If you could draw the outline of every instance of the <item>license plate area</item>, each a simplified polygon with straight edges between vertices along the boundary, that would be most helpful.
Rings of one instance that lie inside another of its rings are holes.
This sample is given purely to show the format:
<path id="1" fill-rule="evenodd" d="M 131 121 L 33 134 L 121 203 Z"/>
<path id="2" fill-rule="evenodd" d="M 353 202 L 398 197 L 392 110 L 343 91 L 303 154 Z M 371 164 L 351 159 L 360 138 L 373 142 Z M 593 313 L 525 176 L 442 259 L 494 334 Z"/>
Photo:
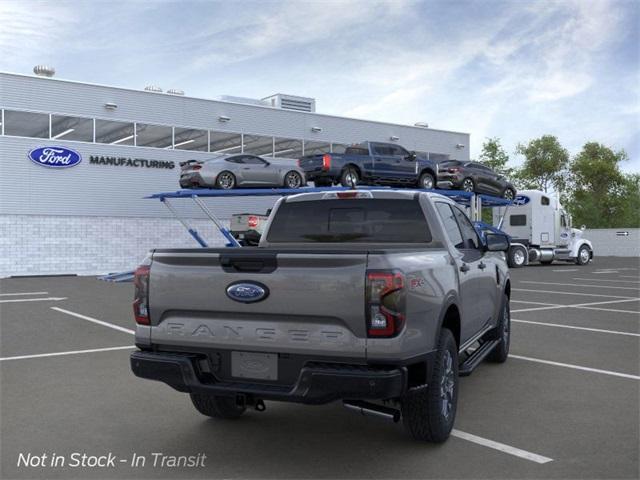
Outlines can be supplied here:
<path id="1" fill-rule="evenodd" d="M 278 354 L 268 353 L 245 352 L 231 351 L 231 373 L 232 377 L 246 379 L 270 380 L 274 381 L 278 379 Z"/>

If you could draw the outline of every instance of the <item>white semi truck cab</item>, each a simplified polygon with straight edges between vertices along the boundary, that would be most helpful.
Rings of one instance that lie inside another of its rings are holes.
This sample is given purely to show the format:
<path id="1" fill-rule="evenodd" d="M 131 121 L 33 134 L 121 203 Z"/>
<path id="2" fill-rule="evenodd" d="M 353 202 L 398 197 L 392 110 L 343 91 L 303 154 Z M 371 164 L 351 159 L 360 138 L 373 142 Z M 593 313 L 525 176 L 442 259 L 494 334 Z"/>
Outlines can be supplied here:
<path id="1" fill-rule="evenodd" d="M 593 248 L 591 242 L 583 238 L 584 226 L 580 229 L 572 228 L 572 218 L 564 209 L 557 198 L 541 191 L 533 190 L 525 190 L 519 192 L 511 206 L 493 209 L 493 223 L 511 237 L 511 245 L 508 256 L 509 264 L 512 268 L 518 268 L 533 262 L 539 262 L 543 264 L 551 264 L 554 260 L 572 262 L 582 265 L 589 263 L 593 258 Z"/>

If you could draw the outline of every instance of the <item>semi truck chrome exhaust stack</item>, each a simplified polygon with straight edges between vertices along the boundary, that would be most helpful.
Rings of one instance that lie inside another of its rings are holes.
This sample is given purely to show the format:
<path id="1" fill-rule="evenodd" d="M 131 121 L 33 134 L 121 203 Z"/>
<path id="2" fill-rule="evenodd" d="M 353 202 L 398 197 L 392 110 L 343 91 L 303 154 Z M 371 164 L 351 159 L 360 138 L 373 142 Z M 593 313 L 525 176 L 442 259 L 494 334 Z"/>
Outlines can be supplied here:
<path id="1" fill-rule="evenodd" d="M 396 423 L 400 420 L 401 414 L 399 410 L 397 409 L 363 401 L 344 401 L 343 404 L 347 409 L 365 416 L 369 416 L 381 418 L 386 420 L 390 420 Z"/>

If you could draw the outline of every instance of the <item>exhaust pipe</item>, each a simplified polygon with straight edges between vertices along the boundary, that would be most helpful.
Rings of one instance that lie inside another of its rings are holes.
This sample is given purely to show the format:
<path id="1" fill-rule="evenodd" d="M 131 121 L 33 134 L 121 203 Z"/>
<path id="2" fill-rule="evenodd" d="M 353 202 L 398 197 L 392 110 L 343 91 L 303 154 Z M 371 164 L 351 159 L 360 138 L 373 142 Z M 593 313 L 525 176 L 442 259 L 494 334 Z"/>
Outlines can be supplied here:
<path id="1" fill-rule="evenodd" d="M 365 416 L 370 416 L 392 421 L 396 424 L 400 419 L 401 415 L 400 410 L 390 407 L 375 404 L 364 401 L 344 401 L 343 404 L 347 409 Z"/>

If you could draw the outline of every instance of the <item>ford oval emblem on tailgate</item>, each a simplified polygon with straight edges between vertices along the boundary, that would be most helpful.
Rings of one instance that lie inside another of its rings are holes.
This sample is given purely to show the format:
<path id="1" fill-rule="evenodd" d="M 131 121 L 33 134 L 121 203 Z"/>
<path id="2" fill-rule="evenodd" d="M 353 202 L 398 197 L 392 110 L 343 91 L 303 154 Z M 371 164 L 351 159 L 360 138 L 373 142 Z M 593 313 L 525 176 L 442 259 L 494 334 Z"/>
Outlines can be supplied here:
<path id="1" fill-rule="evenodd" d="M 244 303 L 251 303 L 263 300 L 269 295 L 269 290 L 265 285 L 255 282 L 248 282 L 240 281 L 229 285 L 226 290 L 227 296 L 232 300 Z"/>

